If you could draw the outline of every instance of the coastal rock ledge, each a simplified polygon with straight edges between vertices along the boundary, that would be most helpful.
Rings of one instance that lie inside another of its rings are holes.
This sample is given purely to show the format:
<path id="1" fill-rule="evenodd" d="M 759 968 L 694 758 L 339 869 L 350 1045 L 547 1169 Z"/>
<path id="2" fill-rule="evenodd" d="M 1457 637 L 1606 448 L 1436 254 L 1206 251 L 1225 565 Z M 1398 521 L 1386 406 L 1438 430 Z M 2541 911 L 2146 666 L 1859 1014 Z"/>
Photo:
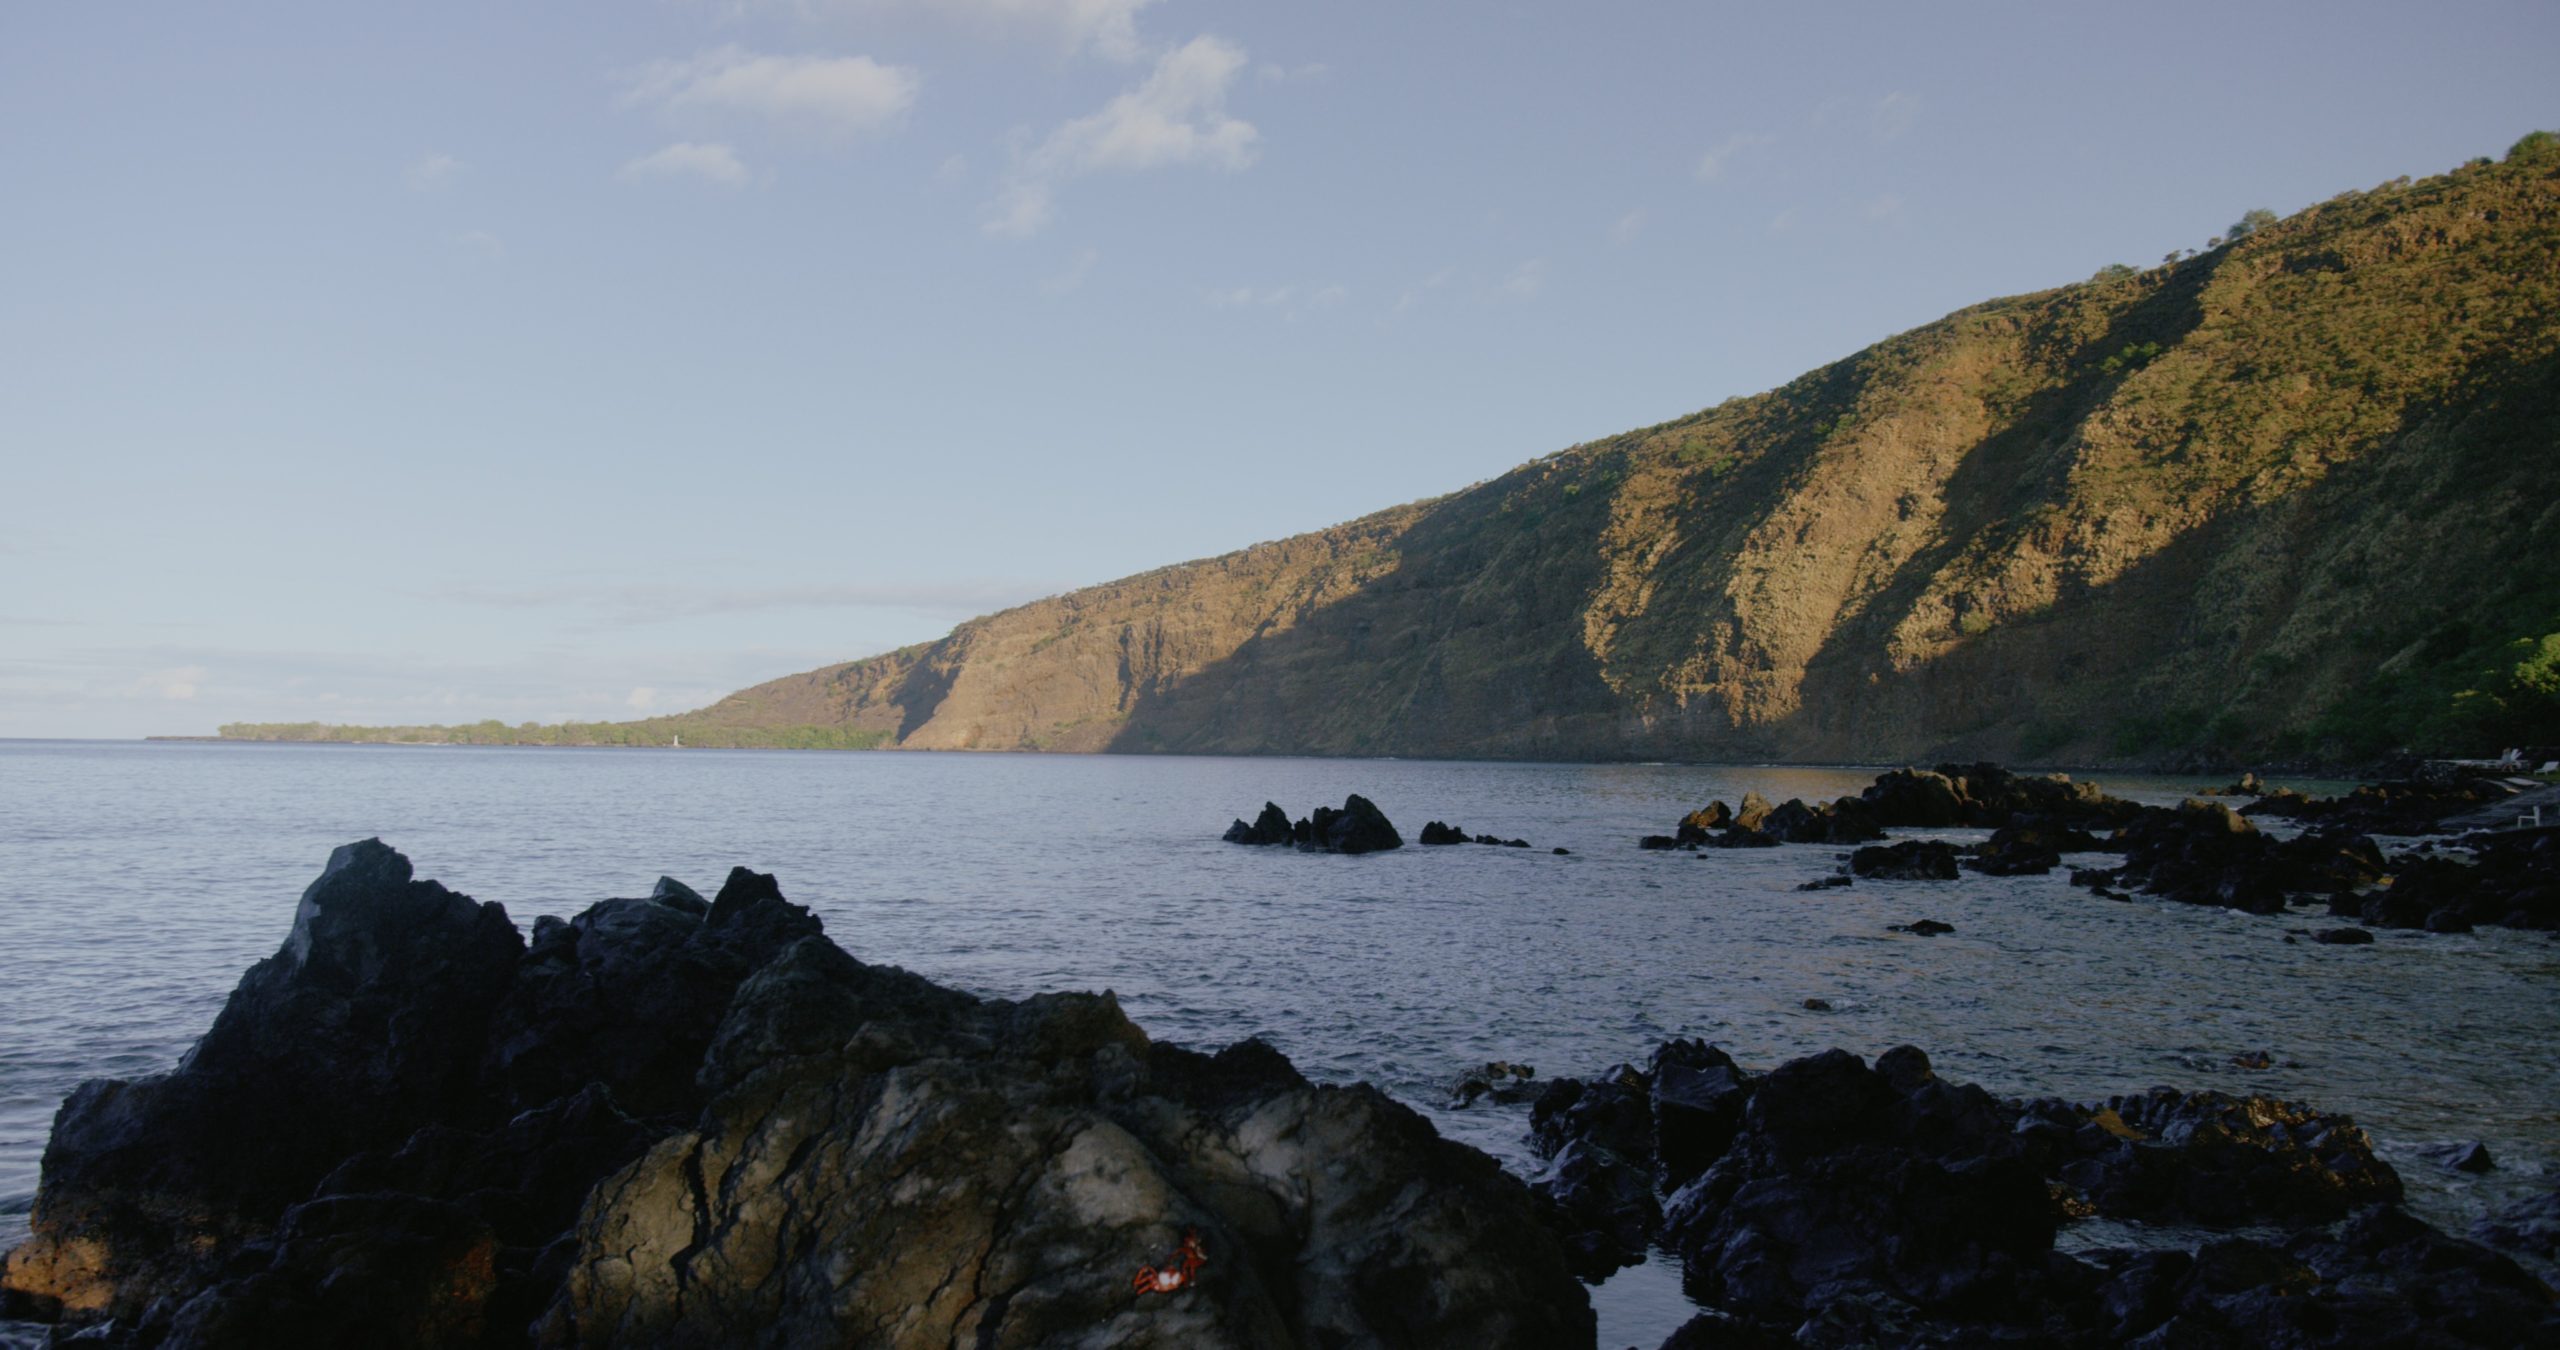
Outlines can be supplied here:
<path id="1" fill-rule="evenodd" d="M 407 858 L 371 839 L 339 849 L 303 896 L 284 947 L 250 969 L 200 1044 L 167 1075 L 82 1084 L 57 1115 L 29 1240 L 0 1269 L 0 1314 L 57 1321 L 56 1341 L 134 1347 L 251 1346 L 1590 1346 L 1596 1333 L 1587 1296 L 1527 1186 L 1372 1088 L 1315 1086 L 1258 1040 L 1209 1055 L 1150 1041 L 1107 992 L 983 1000 L 846 954 L 766 876 L 738 868 L 711 901 L 669 880 L 645 898 L 604 900 L 570 921 L 539 920 L 528 946 L 502 909 L 414 878 Z"/>

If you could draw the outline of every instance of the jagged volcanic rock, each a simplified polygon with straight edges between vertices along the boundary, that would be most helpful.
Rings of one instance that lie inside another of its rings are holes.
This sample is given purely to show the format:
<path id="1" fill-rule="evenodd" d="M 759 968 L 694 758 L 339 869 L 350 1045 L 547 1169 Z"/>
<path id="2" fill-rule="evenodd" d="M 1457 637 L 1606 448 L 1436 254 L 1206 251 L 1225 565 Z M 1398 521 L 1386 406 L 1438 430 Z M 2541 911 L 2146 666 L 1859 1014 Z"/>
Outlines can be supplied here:
<path id="1" fill-rule="evenodd" d="M 35 1213 L 35 1237 L 7 1258 L 7 1308 L 87 1326 L 82 1343 L 158 1347 L 821 1343 L 1492 1346 L 1588 1345 L 1592 1313 L 1542 1206 L 1521 1182 L 1372 1089 L 1311 1086 L 1275 1051 L 1252 1041 L 1211 1056 L 1149 1042 L 1105 993 L 985 1001 L 845 954 L 766 876 L 739 869 L 709 903 L 675 883 L 541 926 L 529 953 L 502 911 L 412 879 L 407 859 L 370 840 L 341 850 L 305 896 L 286 948 L 251 970 L 196 1052 L 161 1079 L 86 1084 L 64 1106 Z M 1209 1263 L 1189 1289 L 1140 1295 L 1132 1280 L 1195 1231 Z"/>

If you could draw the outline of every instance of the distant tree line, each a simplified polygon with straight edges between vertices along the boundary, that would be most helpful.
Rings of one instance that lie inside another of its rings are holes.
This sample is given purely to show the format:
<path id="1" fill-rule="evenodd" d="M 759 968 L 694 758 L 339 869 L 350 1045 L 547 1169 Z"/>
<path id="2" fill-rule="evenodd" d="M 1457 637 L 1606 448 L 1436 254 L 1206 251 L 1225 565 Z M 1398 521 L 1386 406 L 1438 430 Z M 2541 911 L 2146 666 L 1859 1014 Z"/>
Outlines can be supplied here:
<path id="1" fill-rule="evenodd" d="M 866 750 L 880 748 L 889 738 L 888 732 L 837 726 L 728 727 L 668 719 L 624 723 L 580 722 L 508 724 L 493 719 L 458 725 L 364 726 L 312 722 L 224 724 L 217 732 L 223 740 L 429 745 L 510 746 L 665 747 L 680 741 L 685 747 Z"/>

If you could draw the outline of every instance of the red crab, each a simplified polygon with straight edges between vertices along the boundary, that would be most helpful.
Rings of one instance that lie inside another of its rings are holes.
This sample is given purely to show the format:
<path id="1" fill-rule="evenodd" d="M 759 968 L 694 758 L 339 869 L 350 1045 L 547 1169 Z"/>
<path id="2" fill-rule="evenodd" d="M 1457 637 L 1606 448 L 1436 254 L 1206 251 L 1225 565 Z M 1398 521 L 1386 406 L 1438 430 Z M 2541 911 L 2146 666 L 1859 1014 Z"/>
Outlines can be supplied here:
<path id="1" fill-rule="evenodd" d="M 1134 1278 L 1132 1287 L 1139 1293 L 1171 1293 L 1190 1286 L 1194 1281 L 1199 1268 L 1207 1262 L 1197 1230 L 1188 1230 L 1171 1260 L 1161 1267 L 1141 1267 Z"/>

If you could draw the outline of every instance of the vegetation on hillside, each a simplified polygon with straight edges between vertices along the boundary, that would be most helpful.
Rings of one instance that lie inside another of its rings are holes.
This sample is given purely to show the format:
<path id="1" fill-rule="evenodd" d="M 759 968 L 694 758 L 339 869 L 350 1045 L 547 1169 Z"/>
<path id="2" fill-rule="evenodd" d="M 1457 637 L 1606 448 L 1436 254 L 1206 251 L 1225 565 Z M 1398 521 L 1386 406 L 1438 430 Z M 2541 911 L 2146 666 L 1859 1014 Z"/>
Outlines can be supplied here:
<path id="1" fill-rule="evenodd" d="M 2498 161 L 2341 195 L 2283 220 L 2253 209 L 2207 250 L 1957 312 L 1764 393 L 1550 455 L 1451 496 L 986 616 L 934 643 L 766 683 L 685 716 L 555 728 L 319 728 L 331 740 L 511 738 L 510 743 L 729 743 L 830 732 L 852 743 L 927 747 L 1592 757 L 1924 758 L 1964 754 L 2081 763 L 2487 751 L 2560 739 L 2560 137 L 2535 132 Z"/>
<path id="2" fill-rule="evenodd" d="M 513 725 L 493 720 L 458 725 L 355 726 L 314 723 L 227 723 L 218 730 L 224 740 L 430 745 L 627 747 L 684 745 L 698 747 L 855 750 L 880 748 L 887 733 L 837 726 L 724 726 L 699 724 L 679 717 L 628 723 L 567 722 L 548 724 L 529 722 Z"/>

